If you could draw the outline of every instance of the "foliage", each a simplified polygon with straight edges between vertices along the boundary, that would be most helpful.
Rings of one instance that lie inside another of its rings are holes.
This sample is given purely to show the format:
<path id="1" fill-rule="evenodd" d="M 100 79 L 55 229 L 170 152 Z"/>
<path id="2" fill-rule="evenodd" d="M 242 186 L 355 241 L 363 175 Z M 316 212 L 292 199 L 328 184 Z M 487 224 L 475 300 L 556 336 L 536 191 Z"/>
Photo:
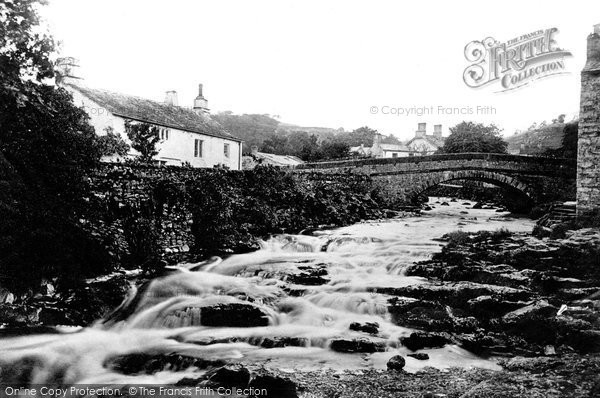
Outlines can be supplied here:
<path id="1" fill-rule="evenodd" d="M 486 125 L 479 123 L 464 121 L 449 129 L 451 133 L 446 139 L 443 147 L 441 150 L 442 153 L 462 153 L 469 152 L 492 153 L 507 153 L 507 144 L 500 135 L 500 129 L 494 125 Z"/>
<path id="2" fill-rule="evenodd" d="M 54 51 L 56 42 L 47 34 L 39 32 L 39 17 L 36 11 L 37 4 L 45 4 L 45 1 L 35 0 L 17 0 L 0 2 L 0 86 L 2 91 L 13 89 L 17 100 L 21 103 L 31 100 L 35 93 L 19 92 L 19 87 L 26 78 L 38 81 L 55 76 L 50 56 Z"/>
<path id="3" fill-rule="evenodd" d="M 374 137 L 377 131 L 366 126 L 364 126 L 350 132 L 339 133 L 336 139 L 347 144 L 349 146 L 360 146 L 361 144 L 369 148 L 373 143 Z"/>
<path id="4" fill-rule="evenodd" d="M 147 272 L 153 273 L 161 269 L 162 265 L 160 259 L 161 255 L 158 243 L 159 234 L 155 219 L 151 217 L 145 217 L 137 214 L 130 217 L 125 220 L 123 229 L 128 246 L 128 253 L 126 261 L 129 265 L 138 266 Z"/>
<path id="5" fill-rule="evenodd" d="M 158 154 L 157 144 L 160 142 L 159 129 L 157 126 L 151 124 L 140 122 L 136 122 L 129 120 L 125 120 L 125 131 L 132 143 L 131 147 L 140 153 L 138 160 L 143 163 L 150 163 L 154 157 Z"/>
<path id="6" fill-rule="evenodd" d="M 81 227 L 78 216 L 86 209 L 87 203 L 84 199 L 87 195 L 86 170 L 98 164 L 101 153 L 95 134 L 84 111 L 73 104 L 71 95 L 63 89 L 44 84 L 46 80 L 54 76 L 53 64 L 49 56 L 54 50 L 54 42 L 48 35 L 39 33 L 37 5 L 44 3 L 32 0 L 0 2 L 0 117 L 0 173 L 9 177 L 2 189 L 0 208 L 0 275 L 3 284 L 8 283 L 16 290 L 39 286 L 40 279 L 61 277 L 59 288 L 67 287 L 87 276 L 105 270 L 112 265 L 101 244 Z"/>
<path id="7" fill-rule="evenodd" d="M 328 159 L 338 159 L 343 158 L 348 156 L 350 147 L 348 143 L 342 141 L 337 139 L 329 140 L 322 143 L 320 151 L 321 155 L 321 160 Z"/>
<path id="8" fill-rule="evenodd" d="M 550 149 L 545 151 L 542 155 L 552 157 L 577 159 L 578 135 L 578 121 L 573 121 L 575 122 L 570 122 L 564 125 L 562 142 L 560 147 L 556 149 Z"/>
<path id="9" fill-rule="evenodd" d="M 250 114 L 236 115 L 231 112 L 222 112 L 213 116 L 221 125 L 235 136 L 244 140 L 244 152 L 249 153 L 252 146 L 261 147 L 266 139 L 273 136 L 277 130 L 279 125 L 279 121 L 268 115 Z"/>
<path id="10" fill-rule="evenodd" d="M 108 156 L 117 155 L 122 157 L 127 155 L 129 153 L 130 147 L 123 139 L 119 134 L 115 133 L 111 127 L 106 127 L 106 134 L 98 138 L 98 143 L 102 156 Z"/>
<path id="11" fill-rule="evenodd" d="M 256 146 L 260 151 L 280 155 L 289 155 L 296 156 L 305 161 L 321 161 L 348 157 L 350 147 L 363 145 L 371 148 L 376 131 L 366 126 L 347 132 L 342 129 L 337 130 L 322 128 L 307 128 L 307 132 L 293 126 L 284 125 L 269 115 L 236 115 L 231 112 L 222 112 L 214 116 L 223 126 L 236 136 L 244 140 L 244 151 L 247 155 L 251 150 L 252 146 Z M 382 143 L 391 144 L 401 144 L 394 135 L 383 137 Z"/>
<path id="12" fill-rule="evenodd" d="M 372 198 L 373 190 L 370 181 L 351 175 L 341 180 L 314 180 L 310 178 L 295 177 L 291 173 L 272 167 L 259 167 L 241 173 L 224 170 L 216 170 L 198 176 L 189 188 L 190 200 L 194 222 L 192 228 L 196 243 L 196 251 L 215 253 L 234 250 L 252 249 L 256 237 L 264 237 L 272 233 L 297 232 L 307 227 L 324 224 L 331 225 L 343 225 L 379 215 L 378 204 Z"/>

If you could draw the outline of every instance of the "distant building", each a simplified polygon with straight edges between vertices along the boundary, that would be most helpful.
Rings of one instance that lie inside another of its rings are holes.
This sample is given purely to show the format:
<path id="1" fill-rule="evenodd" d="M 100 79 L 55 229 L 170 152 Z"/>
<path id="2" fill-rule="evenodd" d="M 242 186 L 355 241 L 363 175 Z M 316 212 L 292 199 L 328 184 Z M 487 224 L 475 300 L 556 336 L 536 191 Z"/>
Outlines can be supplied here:
<path id="1" fill-rule="evenodd" d="M 385 158 L 408 157 L 410 154 L 410 150 L 407 146 L 400 144 L 386 144 L 382 143 L 382 134 L 376 133 L 373 140 L 373 144 L 370 149 L 370 153 L 372 157 L 381 158 Z"/>
<path id="2" fill-rule="evenodd" d="M 410 150 L 405 145 L 399 144 L 386 144 L 382 143 L 383 135 L 376 133 L 373 139 L 373 143 L 371 147 L 366 147 L 362 144 L 358 146 L 351 147 L 349 151 L 352 156 L 365 157 L 387 158 L 406 157 L 410 155 Z"/>
<path id="3" fill-rule="evenodd" d="M 161 140 L 157 147 L 159 151 L 154 159 L 158 165 L 181 165 L 188 164 L 194 167 L 211 167 L 222 165 L 234 170 L 241 170 L 242 154 L 242 141 L 229 133 L 217 122 L 210 117 L 207 102 L 202 93 L 202 84 L 199 85 L 199 93 L 193 104 L 193 109 L 179 106 L 176 91 L 167 91 L 164 103 L 147 99 L 83 86 L 72 78 L 67 78 L 61 84 L 73 94 L 75 104 L 84 108 L 90 117 L 90 124 L 95 128 L 97 135 L 104 135 L 111 130 L 129 144 L 132 144 L 125 131 L 125 121 L 148 123 L 158 127 Z M 110 162 L 117 162 L 123 160 L 117 156 L 109 156 L 102 160 Z M 132 148 L 125 158 L 133 158 L 138 154 Z"/>
<path id="4" fill-rule="evenodd" d="M 434 131 L 432 135 L 428 135 L 426 132 L 426 123 L 418 123 L 418 129 L 415 133 L 414 137 L 405 144 L 409 149 L 412 156 L 418 156 L 431 155 L 443 147 L 445 139 L 442 135 L 442 125 L 434 125 Z"/>
<path id="5" fill-rule="evenodd" d="M 289 155 L 277 155 L 263 152 L 259 152 L 257 146 L 251 146 L 251 156 L 243 156 L 243 169 L 252 169 L 259 165 L 288 166 L 292 166 L 301 164 L 305 163 L 301 159 L 295 156 Z"/>

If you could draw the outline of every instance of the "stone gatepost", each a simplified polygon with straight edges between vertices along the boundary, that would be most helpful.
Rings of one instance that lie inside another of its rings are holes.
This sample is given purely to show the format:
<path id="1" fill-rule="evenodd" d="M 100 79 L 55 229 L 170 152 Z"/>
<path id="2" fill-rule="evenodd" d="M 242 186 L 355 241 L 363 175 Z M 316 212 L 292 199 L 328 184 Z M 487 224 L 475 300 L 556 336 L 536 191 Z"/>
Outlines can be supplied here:
<path id="1" fill-rule="evenodd" d="M 581 74 L 581 87 L 580 114 L 578 134 L 577 186 L 577 218 L 584 218 L 591 213 L 600 210 L 600 23 L 594 26 L 594 32 L 587 37 L 587 62 Z"/>

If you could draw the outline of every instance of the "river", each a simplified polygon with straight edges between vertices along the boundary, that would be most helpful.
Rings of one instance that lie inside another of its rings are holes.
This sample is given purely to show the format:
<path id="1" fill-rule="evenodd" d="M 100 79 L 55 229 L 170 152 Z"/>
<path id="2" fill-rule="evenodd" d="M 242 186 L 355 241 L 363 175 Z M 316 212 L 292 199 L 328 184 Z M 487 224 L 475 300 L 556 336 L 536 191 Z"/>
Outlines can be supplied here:
<path id="1" fill-rule="evenodd" d="M 461 201 L 441 205 L 443 198 L 429 198 L 433 209 L 417 216 L 361 223 L 339 229 L 318 231 L 310 235 L 280 235 L 262 243 L 262 249 L 252 253 L 235 255 L 223 260 L 216 258 L 201 264 L 182 264 L 172 269 L 169 275 L 157 279 L 130 297 L 130 302 L 114 316 L 89 327 L 77 330 L 67 329 L 58 334 L 29 335 L 0 340 L 0 360 L 7 366 L 26 363 L 31 369 L 28 379 L 33 383 L 173 383 L 184 377 L 196 377 L 204 371 L 196 368 L 165 370 L 148 375 L 125 375 L 106 366 L 108 359 L 132 353 L 167 354 L 173 353 L 210 360 L 219 359 L 261 365 L 291 372 L 298 370 L 384 368 L 388 359 L 397 354 L 405 355 L 411 352 L 399 344 L 399 339 L 414 331 L 392 324 L 387 309 L 388 296 L 370 292 L 375 288 L 428 283 L 425 279 L 403 275 L 405 265 L 427 259 L 444 244 L 435 238 L 456 230 L 471 231 L 505 229 L 517 232 L 532 231 L 533 220 L 508 217 L 508 213 L 487 209 L 475 209 Z M 251 327 L 231 327 L 201 326 L 204 313 L 196 309 L 218 306 L 249 303 L 267 317 L 263 326 Z M 442 348 L 421 350 L 429 354 L 430 359 L 423 362 L 407 356 L 405 370 L 413 372 L 424 366 L 443 368 L 453 366 L 499 368 L 493 360 L 480 358 L 457 346 L 448 345 Z M 351 354 L 334 352 L 330 348 L 331 340 L 365 338 L 385 344 L 385 352 Z M 374 336 L 348 329 L 352 322 L 379 324 L 379 333 Z M 309 284 L 289 277 L 307 271 L 320 270 Z"/>

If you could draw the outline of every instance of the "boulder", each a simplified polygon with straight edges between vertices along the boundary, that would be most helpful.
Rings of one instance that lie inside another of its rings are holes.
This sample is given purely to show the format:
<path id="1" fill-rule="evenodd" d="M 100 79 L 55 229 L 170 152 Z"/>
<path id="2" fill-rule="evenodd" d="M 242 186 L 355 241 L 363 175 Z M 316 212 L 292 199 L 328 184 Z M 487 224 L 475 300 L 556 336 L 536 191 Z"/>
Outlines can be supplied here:
<path id="1" fill-rule="evenodd" d="M 266 390 L 268 397 L 287 398 L 298 398 L 297 388 L 295 383 L 288 378 L 267 374 L 261 374 L 255 376 L 251 381 L 248 388 L 260 391 Z M 259 393 L 255 395 L 250 395 L 250 397 L 262 397 L 266 396 Z"/>
<path id="2" fill-rule="evenodd" d="M 399 371 L 403 369 L 405 365 L 405 359 L 400 355 L 395 355 L 387 362 L 387 366 L 388 370 L 390 370 Z"/>
<path id="3" fill-rule="evenodd" d="M 427 360 L 429 359 L 429 355 L 426 353 L 413 353 L 411 354 L 406 355 L 413 358 L 414 358 L 418 360 Z"/>
<path id="4" fill-rule="evenodd" d="M 217 369 L 208 376 L 210 382 L 220 386 L 237 387 L 244 388 L 250 383 L 250 373 L 248 369 L 238 364 L 230 364 Z"/>
<path id="5" fill-rule="evenodd" d="M 379 324 L 375 322 L 368 322 L 364 323 L 354 322 L 350 324 L 349 328 L 350 330 L 363 332 L 375 335 L 376 334 L 378 333 L 379 329 Z"/>
<path id="6" fill-rule="evenodd" d="M 252 327 L 267 326 L 269 322 L 268 314 L 260 308 L 250 303 L 224 303 L 198 308 L 188 308 L 168 314 L 161 321 L 162 326 L 176 328 L 176 327 L 195 326 L 234 327 Z"/>
<path id="7" fill-rule="evenodd" d="M 600 353 L 600 330 L 576 330 L 567 334 L 565 341 L 565 345 L 566 344 L 572 347 L 581 353 Z"/>
<path id="8" fill-rule="evenodd" d="M 516 302 L 503 300 L 490 296 L 480 296 L 468 301 L 469 310 L 475 317 L 488 319 L 502 316 L 523 306 L 523 302 Z"/>
<path id="9" fill-rule="evenodd" d="M 153 374 L 164 370 L 175 371 L 180 371 L 193 367 L 204 369 L 215 366 L 223 366 L 225 362 L 219 361 L 212 361 L 189 356 L 174 354 L 131 353 L 110 358 L 104 362 L 103 366 L 116 372 L 127 375 L 142 374 Z"/>
<path id="10" fill-rule="evenodd" d="M 558 309 L 544 300 L 539 300 L 534 303 L 508 313 L 502 317 L 502 322 L 500 326 L 505 331 L 522 336 L 531 341 L 541 344 L 553 344 L 557 336 L 557 325 L 555 317 Z"/>
<path id="11" fill-rule="evenodd" d="M 338 352 L 347 353 L 354 353 L 358 352 L 363 353 L 384 352 L 386 347 L 385 341 L 375 341 L 370 339 L 362 338 L 357 339 L 338 339 L 332 340 L 330 346 L 331 350 Z"/>
<path id="12" fill-rule="evenodd" d="M 413 351 L 415 351 L 424 348 L 435 348 L 442 347 L 447 344 L 452 342 L 451 341 L 448 334 L 442 333 L 420 332 L 413 332 L 409 337 L 401 338 L 401 344 Z"/>
<path id="13" fill-rule="evenodd" d="M 428 331 L 441 331 L 464 332 L 472 331 L 479 325 L 475 318 L 469 316 L 460 309 L 454 309 L 447 306 L 443 305 L 436 301 L 419 300 L 405 297 L 395 297 L 389 300 L 390 306 L 387 308 L 391 315 L 393 323 L 400 326 L 422 329 Z"/>
<path id="14" fill-rule="evenodd" d="M 493 296 L 499 299 L 512 301 L 529 300 L 532 294 L 526 290 L 486 284 L 482 284 L 470 282 L 452 282 L 446 283 L 415 285 L 396 288 L 381 288 L 369 289 L 378 293 L 415 298 L 423 300 L 438 301 L 453 307 L 462 308 L 466 308 L 468 300 L 481 296 Z"/>
<path id="15" fill-rule="evenodd" d="M 292 337 L 284 336 L 282 337 L 269 337 L 262 339 L 258 345 L 264 348 L 280 348 L 290 346 L 301 347 L 305 347 L 309 345 L 309 339 L 302 337 Z M 250 343 L 253 344 L 252 340 Z"/>

